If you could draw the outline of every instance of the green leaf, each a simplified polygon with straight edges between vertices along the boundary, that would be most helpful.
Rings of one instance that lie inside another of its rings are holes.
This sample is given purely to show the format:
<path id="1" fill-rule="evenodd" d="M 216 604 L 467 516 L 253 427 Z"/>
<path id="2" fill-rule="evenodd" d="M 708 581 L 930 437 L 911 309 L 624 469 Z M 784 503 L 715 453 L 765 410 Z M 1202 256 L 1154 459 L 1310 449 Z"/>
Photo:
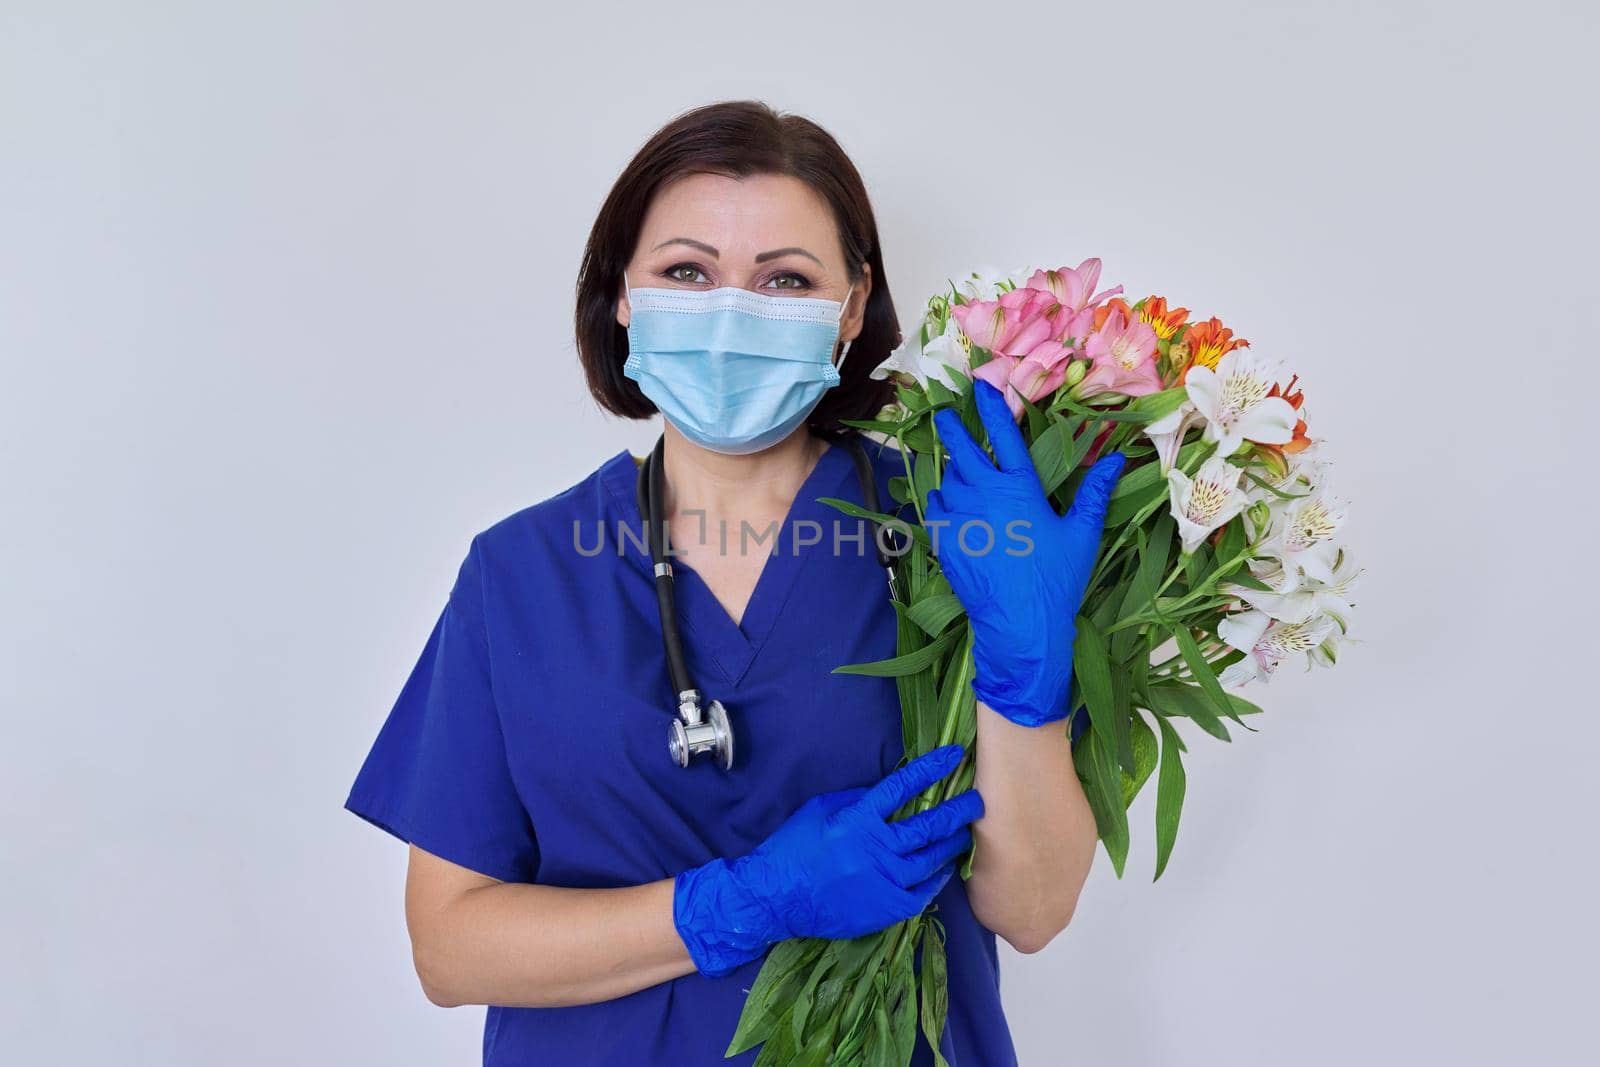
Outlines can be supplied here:
<path id="1" fill-rule="evenodd" d="M 833 668 L 831 673 L 862 675 L 878 677 L 891 677 L 912 674 L 926 669 L 934 664 L 940 656 L 952 646 L 962 631 L 957 629 L 947 632 L 922 648 L 910 653 L 882 660 L 863 663 L 843 665 Z"/>
<path id="2" fill-rule="evenodd" d="M 972 635 L 970 626 L 962 625 L 954 631 L 963 634 L 961 645 L 950 657 L 941 676 L 935 701 L 931 707 L 932 717 L 918 736 L 924 742 L 919 748 L 919 752 L 929 751 L 945 742 L 970 746 L 976 731 L 976 697 L 972 687 L 975 669 L 972 652 Z"/>
<path id="3" fill-rule="evenodd" d="M 897 927 L 893 926 L 852 940 L 865 943 L 868 950 L 864 964 L 855 974 L 870 976 L 879 971 L 888 952 L 891 935 Z M 860 1014 L 867 1003 L 867 999 L 872 991 L 870 982 L 863 979 L 855 982 L 840 1018 L 848 1022 Z"/>
<path id="4" fill-rule="evenodd" d="M 1215 713 L 1209 696 L 1198 687 L 1174 681 L 1163 681 L 1151 685 L 1144 691 L 1148 707 L 1157 714 L 1193 718 L 1209 715 L 1215 722 Z M 1260 707 L 1233 693 L 1226 693 L 1235 714 L 1258 714 L 1262 711 Z M 1219 721 L 1216 725 L 1226 733 L 1226 728 Z"/>
<path id="5" fill-rule="evenodd" d="M 1089 710 L 1090 721 L 1102 738 L 1111 745 L 1120 766 L 1133 769 L 1134 762 L 1125 716 L 1118 717 L 1109 657 L 1104 637 L 1091 618 L 1080 615 L 1077 620 L 1073 656 L 1073 673 Z"/>
<path id="6" fill-rule="evenodd" d="M 904 1067 L 904 1065 L 896 1065 L 894 1043 L 891 1025 L 885 1005 L 880 1000 L 875 1003 L 872 1014 L 873 1029 L 867 1045 L 866 1067 Z"/>
<path id="7" fill-rule="evenodd" d="M 794 1044 L 798 1047 L 805 1047 L 805 1030 L 817 986 L 827 974 L 833 964 L 840 942 L 830 941 L 819 959 L 810 966 L 808 976 L 791 1003 L 790 1029 Z"/>
<path id="8" fill-rule="evenodd" d="M 937 486 L 938 472 L 931 452 L 921 452 L 916 454 L 913 464 L 913 481 L 917 496 L 917 503 L 920 511 L 925 511 L 928 492 Z"/>
<path id="9" fill-rule="evenodd" d="M 942 923 L 930 918 L 924 923 L 922 943 L 922 972 L 920 982 L 920 1021 L 922 1032 L 933 1052 L 936 1067 L 950 1067 L 939 1049 L 947 1015 L 948 997 L 945 950 L 942 935 Z"/>
<path id="10" fill-rule="evenodd" d="M 958 398 L 946 385 L 937 378 L 930 376 L 927 380 L 927 393 L 934 408 L 955 402 Z"/>
<path id="11" fill-rule="evenodd" d="M 1138 566 L 1121 606 L 1119 620 L 1136 616 L 1149 610 L 1159 587 L 1167 572 L 1172 549 L 1175 523 L 1170 513 L 1162 513 L 1151 526 L 1148 543 L 1144 538 L 1142 529 L 1136 532 Z M 1114 632 L 1111 638 L 1112 654 L 1120 661 L 1125 661 L 1133 650 L 1134 643 L 1140 636 L 1136 627 L 1131 626 Z"/>
<path id="12" fill-rule="evenodd" d="M 901 710 L 902 736 L 907 752 L 921 752 L 930 746 L 924 738 L 930 734 L 937 736 L 938 725 L 929 721 L 937 714 L 935 686 L 931 670 L 896 677 L 895 682 Z M 901 652 L 912 651 L 925 645 L 928 636 L 910 619 L 910 611 L 895 603 L 897 642 L 897 650 Z"/>
<path id="13" fill-rule="evenodd" d="M 918 415 L 908 422 L 901 430 L 898 437 L 905 449 L 916 453 L 933 452 L 937 436 L 935 427 L 926 415 Z"/>
<path id="14" fill-rule="evenodd" d="M 1123 409 L 1110 409 L 1092 408 L 1071 399 L 1067 392 L 1063 390 L 1057 394 L 1057 399 L 1051 404 L 1055 409 L 1065 408 L 1081 415 L 1092 418 L 1115 422 L 1143 423 L 1153 421 L 1140 412 Z"/>
<path id="15" fill-rule="evenodd" d="M 927 396 L 918 388 L 914 386 L 897 385 L 896 392 L 899 403 L 911 413 L 918 413 L 925 412 L 929 406 Z"/>
<path id="16" fill-rule="evenodd" d="M 898 435 L 904 422 L 875 419 L 841 419 L 837 420 L 840 424 L 870 432 L 875 432 L 893 436 Z"/>
<path id="17" fill-rule="evenodd" d="M 1131 716 L 1131 742 L 1134 755 L 1135 771 L 1132 775 L 1124 773 L 1122 778 L 1123 808 L 1129 807 L 1157 765 L 1158 751 L 1155 733 L 1141 714 L 1134 712 Z"/>
<path id="18" fill-rule="evenodd" d="M 904 1067 L 911 1062 L 915 1051 L 917 1012 L 917 998 L 913 959 L 915 948 L 916 920 L 912 918 L 901 941 L 890 970 L 889 987 L 889 1015 L 895 1055 L 895 1067 Z"/>
<path id="19" fill-rule="evenodd" d="M 1095 818 L 1099 837 L 1105 848 L 1118 878 L 1122 877 L 1129 845 L 1127 810 L 1122 803 L 1120 771 L 1117 767 L 1110 747 L 1097 727 L 1091 723 L 1072 750 L 1075 767 Z"/>
<path id="20" fill-rule="evenodd" d="M 1108 503 L 1105 524 L 1109 531 L 1126 525 L 1137 516 L 1169 497 L 1168 485 L 1164 480 L 1152 483 L 1147 479 L 1142 479 L 1146 484 L 1120 496 L 1121 484 Z M 1149 462 L 1134 469 L 1132 474 L 1137 475 L 1144 471 L 1159 469 L 1159 464 Z M 1127 482 L 1128 475 L 1122 480 Z"/>
<path id="21" fill-rule="evenodd" d="M 781 941 L 770 950 L 746 999 L 741 1016 L 725 1056 L 735 1055 L 766 1040 L 782 1015 L 786 1014 L 793 997 L 805 980 L 810 963 L 820 958 L 828 943 L 824 938 L 798 938 Z"/>
<path id="22" fill-rule="evenodd" d="M 1244 550 L 1246 539 L 1245 527 L 1246 517 L 1242 514 L 1230 520 L 1224 525 L 1221 538 L 1217 546 L 1216 553 L 1217 559 L 1224 561 L 1232 560 Z"/>
<path id="23" fill-rule="evenodd" d="M 1054 421 L 1033 439 L 1029 449 L 1032 462 L 1045 493 L 1052 493 L 1068 476 L 1073 469 L 1068 462 L 1070 431 L 1065 421 Z"/>
<path id="24" fill-rule="evenodd" d="M 1250 589 L 1271 592 L 1273 588 L 1247 570 L 1241 570 L 1229 577 L 1230 582 Z"/>
<path id="25" fill-rule="evenodd" d="M 1177 642 L 1180 652 L 1194 677 L 1216 710 L 1238 721 L 1226 693 L 1221 686 L 1187 625 L 1177 625 L 1170 630 Z M 1232 740 L 1214 713 L 1206 717 L 1193 716 L 1194 721 L 1208 732 L 1225 740 Z"/>
<path id="26" fill-rule="evenodd" d="M 827 1025 L 815 1031 L 802 1049 L 791 1058 L 782 1061 L 782 1067 L 824 1067 L 828 1063 L 834 1048 L 835 1020 L 830 1019 Z"/>
<path id="27" fill-rule="evenodd" d="M 1174 386 L 1174 387 L 1134 398 L 1123 408 L 1127 413 L 1139 415 L 1143 423 L 1151 423 L 1177 410 L 1187 396 L 1187 386 Z"/>
<path id="28" fill-rule="evenodd" d="M 912 621 L 931 637 L 937 637 L 951 621 L 963 615 L 965 610 L 953 592 L 932 593 L 923 597 L 909 608 L 908 614 Z"/>
<path id="29" fill-rule="evenodd" d="M 1107 528 L 1112 529 L 1125 525 L 1129 520 L 1169 497 L 1168 482 L 1158 463 L 1152 460 L 1125 469 L 1109 499 L 1106 522 Z M 1199 439 L 1183 445 L 1178 454 L 1176 462 L 1177 467 L 1187 472 L 1195 468 L 1215 448 L 1214 444 Z"/>
<path id="30" fill-rule="evenodd" d="M 1165 868 L 1175 843 L 1186 787 L 1186 777 L 1180 754 L 1185 748 L 1176 730 L 1159 714 L 1155 719 L 1161 732 L 1161 757 L 1157 791 L 1156 816 L 1156 837 L 1157 859 L 1153 881 L 1158 880 Z"/>
<path id="31" fill-rule="evenodd" d="M 1024 421 L 1026 425 L 1026 436 L 1031 439 L 1036 439 L 1043 434 L 1048 424 L 1046 414 L 1024 396 L 1019 395 L 1024 411 Z"/>
<path id="32" fill-rule="evenodd" d="M 880 512 L 873 511 L 849 501 L 837 498 L 818 497 L 819 502 L 837 509 L 852 517 L 865 518 L 886 526 L 890 531 L 903 537 L 908 535 L 913 542 L 931 550 L 931 544 L 927 529 L 920 524 Z M 891 487 L 896 479 L 890 478 Z M 871 538 L 872 534 L 868 532 L 866 537 Z"/>
<path id="33" fill-rule="evenodd" d="M 797 1054 L 793 1044 L 792 1031 L 781 1020 L 771 1036 L 763 1045 L 754 1061 L 753 1067 L 789 1067 Z"/>

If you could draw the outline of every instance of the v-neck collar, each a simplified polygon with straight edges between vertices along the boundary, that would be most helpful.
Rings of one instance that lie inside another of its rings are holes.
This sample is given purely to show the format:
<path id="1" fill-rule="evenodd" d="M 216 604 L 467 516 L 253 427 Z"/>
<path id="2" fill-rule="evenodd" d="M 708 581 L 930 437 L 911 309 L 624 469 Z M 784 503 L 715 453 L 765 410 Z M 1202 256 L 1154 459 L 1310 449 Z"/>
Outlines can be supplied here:
<path id="1" fill-rule="evenodd" d="M 840 496 L 839 487 L 855 468 L 846 448 L 833 443 L 820 456 L 798 490 L 786 516 L 782 520 L 740 621 L 737 625 L 700 575 L 687 563 L 673 556 L 678 622 L 690 654 L 714 665 L 727 685 L 738 685 L 771 633 L 807 559 L 832 543 L 825 533 L 813 544 L 795 545 L 796 526 L 809 520 L 825 531 L 829 518 L 844 516 L 834 508 L 820 502 L 820 497 Z M 644 526 L 635 495 L 640 461 L 624 449 L 605 463 L 603 479 L 628 535 L 617 531 L 621 552 L 646 581 L 653 581 L 653 568 L 644 539 Z"/>

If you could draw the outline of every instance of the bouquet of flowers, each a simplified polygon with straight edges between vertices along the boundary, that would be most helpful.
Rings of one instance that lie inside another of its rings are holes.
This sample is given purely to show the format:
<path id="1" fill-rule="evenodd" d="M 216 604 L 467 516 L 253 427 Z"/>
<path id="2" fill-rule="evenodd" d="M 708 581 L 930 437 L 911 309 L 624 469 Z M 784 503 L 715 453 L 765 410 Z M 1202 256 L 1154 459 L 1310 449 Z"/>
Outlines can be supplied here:
<path id="1" fill-rule="evenodd" d="M 974 274 L 929 301 L 918 331 L 873 374 L 896 379 L 898 402 L 854 427 L 895 440 L 906 470 L 890 484 L 895 499 L 922 520 L 928 492 L 939 487 L 945 456 L 931 419 L 936 409 L 954 407 L 974 440 L 987 444 L 970 385 L 980 377 L 1004 392 L 1050 502 L 1064 514 L 1087 468 L 1101 455 L 1120 449 L 1128 460 L 1110 500 L 1099 555 L 1076 621 L 1069 722 L 1085 713 L 1088 723 L 1073 750 L 1074 763 L 1116 875 L 1122 878 L 1130 840 L 1127 808 L 1155 773 L 1155 879 L 1165 870 L 1175 842 L 1186 782 L 1176 718 L 1220 739 L 1261 707 L 1229 690 L 1268 681 L 1285 661 L 1332 666 L 1349 634 L 1355 571 L 1339 538 L 1346 505 L 1326 489 L 1327 466 L 1307 432 L 1302 389 L 1215 317 L 1199 322 L 1158 295 L 1127 303 L 1119 286 L 1096 293 L 1101 263 L 1092 257 L 1075 268 Z M 727 1056 L 765 1042 L 756 1064 L 908 1064 L 919 1023 L 937 1059 L 947 1006 L 942 926 L 932 911 L 848 942 L 805 937 L 774 945 L 752 988 Z M 908 759 L 953 741 L 970 749 L 961 767 L 896 813 L 896 819 L 924 810 L 972 786 L 976 717 L 971 632 L 923 528 L 839 499 L 832 506 L 902 531 L 906 548 L 896 558 L 897 655 L 890 660 L 842 666 L 835 671 L 895 677 Z M 973 852 L 959 872 L 970 877 Z"/>

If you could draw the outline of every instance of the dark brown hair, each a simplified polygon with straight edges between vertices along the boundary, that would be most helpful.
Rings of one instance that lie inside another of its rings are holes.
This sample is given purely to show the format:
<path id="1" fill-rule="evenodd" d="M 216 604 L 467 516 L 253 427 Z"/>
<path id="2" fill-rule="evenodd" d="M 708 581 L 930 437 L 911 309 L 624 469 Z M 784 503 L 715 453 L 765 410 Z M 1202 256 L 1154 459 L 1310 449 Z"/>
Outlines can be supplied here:
<path id="1" fill-rule="evenodd" d="M 603 409 L 627 418 L 647 418 L 658 409 L 621 370 L 628 351 L 627 332 L 614 318 L 622 272 L 631 259 L 647 209 L 656 191 L 673 180 L 697 172 L 741 178 L 756 174 L 787 175 L 805 182 L 832 206 L 850 281 L 861 281 L 863 263 L 871 264 L 872 284 L 860 334 L 852 341 L 838 385 L 826 392 L 807 424 L 827 434 L 839 431 L 839 418 L 870 418 L 893 397 L 893 382 L 867 377 L 900 343 L 901 336 L 882 261 L 874 215 L 859 173 L 833 137 L 808 118 L 778 112 L 760 101 L 721 101 L 684 112 L 657 131 L 635 154 L 606 197 L 589 236 L 577 279 L 575 321 L 577 348 L 592 395 Z"/>

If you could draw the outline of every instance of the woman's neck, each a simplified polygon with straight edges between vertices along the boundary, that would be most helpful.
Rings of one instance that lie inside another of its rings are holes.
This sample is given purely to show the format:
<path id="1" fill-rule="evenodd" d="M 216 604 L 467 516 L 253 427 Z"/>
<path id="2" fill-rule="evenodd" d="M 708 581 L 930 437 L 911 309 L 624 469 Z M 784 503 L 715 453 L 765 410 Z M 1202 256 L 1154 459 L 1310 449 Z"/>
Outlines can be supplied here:
<path id="1" fill-rule="evenodd" d="M 798 491 L 829 444 L 806 431 L 804 427 L 767 449 L 744 455 L 728 455 L 705 449 L 689 441 L 671 425 L 666 423 L 663 459 L 665 517 L 676 531 L 674 544 L 684 539 L 699 540 L 702 521 L 709 526 L 703 541 L 716 543 L 715 523 L 728 522 L 735 534 L 742 519 L 758 523 L 780 521 L 787 514 Z"/>

